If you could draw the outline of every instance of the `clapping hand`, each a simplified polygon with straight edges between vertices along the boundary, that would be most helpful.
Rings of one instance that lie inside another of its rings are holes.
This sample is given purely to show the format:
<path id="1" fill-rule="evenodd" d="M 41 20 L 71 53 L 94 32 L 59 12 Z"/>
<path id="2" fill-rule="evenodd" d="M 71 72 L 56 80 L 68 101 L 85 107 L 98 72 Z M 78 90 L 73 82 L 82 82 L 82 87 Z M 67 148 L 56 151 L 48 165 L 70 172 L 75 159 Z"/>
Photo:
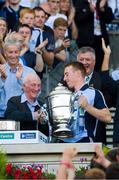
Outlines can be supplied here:
<path id="1" fill-rule="evenodd" d="M 5 67 L 6 66 L 1 64 L 0 67 L 1 78 L 4 80 L 7 78 Z"/>
<path id="2" fill-rule="evenodd" d="M 45 47 L 48 43 L 48 39 L 46 39 L 42 42 L 36 47 L 36 51 L 40 53 L 41 53 L 43 48 L 45 48 Z"/>
<path id="3" fill-rule="evenodd" d="M 23 67 L 21 63 L 18 63 L 17 68 L 17 70 L 16 75 L 17 79 L 21 79 L 22 74 L 23 70 Z"/>

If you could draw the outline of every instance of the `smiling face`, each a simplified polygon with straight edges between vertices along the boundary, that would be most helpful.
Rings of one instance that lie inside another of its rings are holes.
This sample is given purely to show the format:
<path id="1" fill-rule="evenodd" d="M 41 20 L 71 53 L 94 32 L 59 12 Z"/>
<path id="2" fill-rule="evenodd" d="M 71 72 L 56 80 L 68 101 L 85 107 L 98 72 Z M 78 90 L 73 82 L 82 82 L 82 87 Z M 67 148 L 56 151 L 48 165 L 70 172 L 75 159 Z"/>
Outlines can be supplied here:
<path id="1" fill-rule="evenodd" d="M 41 82 L 39 78 L 36 74 L 30 74 L 32 75 L 29 74 L 27 79 L 24 83 L 23 88 L 27 98 L 31 101 L 35 101 L 39 94 L 41 89 Z"/>
<path id="2" fill-rule="evenodd" d="M 93 72 L 95 64 L 95 58 L 93 54 L 94 53 L 88 52 L 84 53 L 79 53 L 77 57 L 77 61 L 83 64 L 86 70 L 86 75 L 89 75 Z"/>
<path id="3" fill-rule="evenodd" d="M 0 19 L 0 34 L 4 36 L 2 37 L 4 37 L 7 31 L 7 25 L 6 21 Z"/>
<path id="4" fill-rule="evenodd" d="M 5 48 L 5 54 L 6 60 L 10 66 L 13 66 L 14 64 L 14 66 L 18 64 L 19 60 L 20 53 L 20 49 L 18 48 L 19 47 L 14 44 L 10 44 L 12 45 L 7 46 L 7 48 Z"/>
<path id="5" fill-rule="evenodd" d="M 65 68 L 64 73 L 64 80 L 67 84 L 69 88 L 73 89 L 74 88 L 75 90 L 75 86 L 77 82 L 78 73 L 79 72 L 75 70 L 72 66 L 69 66 Z"/>

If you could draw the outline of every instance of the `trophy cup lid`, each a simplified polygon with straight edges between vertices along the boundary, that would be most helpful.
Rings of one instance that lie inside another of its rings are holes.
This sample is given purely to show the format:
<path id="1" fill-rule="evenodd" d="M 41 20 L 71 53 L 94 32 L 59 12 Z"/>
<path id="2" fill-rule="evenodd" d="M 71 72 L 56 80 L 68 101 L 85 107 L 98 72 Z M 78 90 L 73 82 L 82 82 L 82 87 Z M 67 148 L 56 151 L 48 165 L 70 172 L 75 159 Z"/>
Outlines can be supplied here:
<path id="1" fill-rule="evenodd" d="M 55 88 L 54 89 L 50 94 L 50 96 L 57 94 L 71 94 L 72 92 L 66 87 L 62 85 L 64 84 L 59 83 L 57 87 Z"/>

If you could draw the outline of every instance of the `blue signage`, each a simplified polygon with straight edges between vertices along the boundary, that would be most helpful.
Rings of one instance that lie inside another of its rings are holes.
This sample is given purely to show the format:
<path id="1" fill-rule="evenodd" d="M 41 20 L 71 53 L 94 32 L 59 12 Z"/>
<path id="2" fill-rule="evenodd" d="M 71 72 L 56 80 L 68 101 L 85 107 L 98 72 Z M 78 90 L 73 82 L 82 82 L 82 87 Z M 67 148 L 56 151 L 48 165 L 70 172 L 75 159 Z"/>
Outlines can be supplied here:
<path id="1" fill-rule="evenodd" d="M 36 133 L 21 133 L 20 135 L 20 139 L 36 139 Z"/>

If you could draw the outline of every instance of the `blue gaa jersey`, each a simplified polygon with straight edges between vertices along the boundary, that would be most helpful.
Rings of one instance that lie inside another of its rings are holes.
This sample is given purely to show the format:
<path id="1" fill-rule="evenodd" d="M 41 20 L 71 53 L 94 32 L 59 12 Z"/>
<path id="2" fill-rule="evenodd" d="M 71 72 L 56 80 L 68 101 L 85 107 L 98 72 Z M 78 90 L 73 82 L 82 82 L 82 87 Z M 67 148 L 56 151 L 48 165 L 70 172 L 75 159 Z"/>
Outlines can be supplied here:
<path id="1" fill-rule="evenodd" d="M 39 28 L 34 27 L 32 31 L 32 33 L 30 41 L 30 51 L 31 51 L 35 52 L 35 48 L 42 42 L 47 39 L 48 39 L 48 43 L 45 48 L 47 48 L 45 49 L 49 52 L 53 52 L 55 47 L 55 42 L 53 34 L 50 32 L 49 32 L 42 30 Z"/>
<path id="2" fill-rule="evenodd" d="M 61 139 L 65 142 L 69 142 L 72 143 L 80 141 L 82 138 L 86 137 L 90 137 L 94 139 L 95 133 L 96 133 L 96 129 L 98 121 L 98 119 L 97 119 L 84 110 L 83 108 L 79 107 L 79 105 L 78 100 L 80 95 L 84 95 L 85 96 L 87 100 L 90 105 L 95 107 L 98 109 L 102 109 L 107 107 L 105 103 L 104 97 L 100 91 L 88 86 L 88 84 L 85 84 L 80 90 L 72 94 L 70 103 L 71 109 L 71 119 L 69 123 L 69 127 L 71 130 L 73 134 L 73 137 L 69 138 L 65 138 Z"/>

